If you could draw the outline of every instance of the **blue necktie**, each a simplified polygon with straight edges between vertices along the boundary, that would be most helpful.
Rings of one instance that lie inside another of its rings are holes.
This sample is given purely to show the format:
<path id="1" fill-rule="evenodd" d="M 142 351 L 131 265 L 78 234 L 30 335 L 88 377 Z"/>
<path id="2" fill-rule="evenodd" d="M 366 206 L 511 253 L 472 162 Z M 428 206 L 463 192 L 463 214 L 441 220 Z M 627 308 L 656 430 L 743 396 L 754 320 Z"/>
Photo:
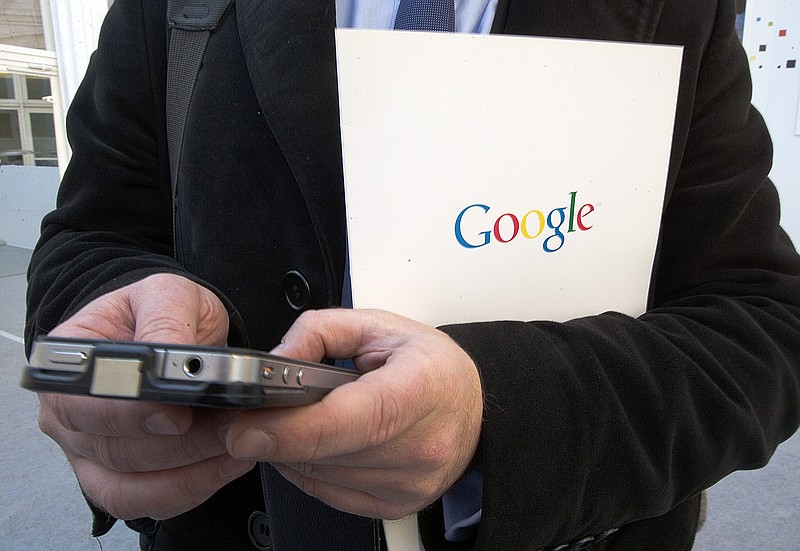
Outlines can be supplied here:
<path id="1" fill-rule="evenodd" d="M 401 0 L 397 12 L 394 28 L 400 30 L 409 30 L 455 32 L 455 15 L 454 0 Z"/>

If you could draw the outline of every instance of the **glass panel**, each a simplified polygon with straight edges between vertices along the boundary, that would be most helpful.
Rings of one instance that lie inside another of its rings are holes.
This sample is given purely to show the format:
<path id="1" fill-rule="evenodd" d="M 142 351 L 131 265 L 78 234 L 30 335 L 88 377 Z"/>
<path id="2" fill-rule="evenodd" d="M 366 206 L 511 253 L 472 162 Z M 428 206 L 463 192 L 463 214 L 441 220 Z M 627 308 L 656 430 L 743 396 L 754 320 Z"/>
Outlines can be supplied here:
<path id="1" fill-rule="evenodd" d="M 58 167 L 58 159 L 45 159 L 35 158 L 35 166 L 46 167 Z"/>
<path id="2" fill-rule="evenodd" d="M 33 145 L 36 164 L 42 166 L 55 166 L 53 165 L 41 165 L 40 160 L 43 162 L 48 161 L 57 160 L 56 142 L 55 135 L 54 121 L 52 113 L 30 113 L 30 119 Z"/>
<path id="3" fill-rule="evenodd" d="M 11 74 L 4 73 L 0 73 L 0 99 L 15 99 L 13 77 Z"/>
<path id="4" fill-rule="evenodd" d="M 48 78 L 26 76 L 25 78 L 27 89 L 27 98 L 31 100 L 40 100 L 45 97 L 51 95 L 50 79 Z"/>
<path id="5" fill-rule="evenodd" d="M 18 114 L 18 110 L 9 110 L 0 110 L 0 163 L 5 164 L 23 165 L 23 162 Z"/>

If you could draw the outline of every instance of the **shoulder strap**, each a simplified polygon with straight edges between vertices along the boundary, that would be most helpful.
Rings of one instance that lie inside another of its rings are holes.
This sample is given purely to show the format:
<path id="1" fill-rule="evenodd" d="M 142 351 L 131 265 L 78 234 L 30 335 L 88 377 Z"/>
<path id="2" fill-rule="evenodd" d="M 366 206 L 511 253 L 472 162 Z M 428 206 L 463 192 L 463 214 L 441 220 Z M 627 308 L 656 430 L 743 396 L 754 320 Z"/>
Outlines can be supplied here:
<path id="1" fill-rule="evenodd" d="M 202 60 L 210 34 L 216 29 L 233 0 L 168 0 L 167 17 L 170 29 L 170 40 L 168 58 L 166 92 L 166 112 L 167 134 L 172 196 L 174 202 L 177 188 L 177 179 L 187 114 Z"/>

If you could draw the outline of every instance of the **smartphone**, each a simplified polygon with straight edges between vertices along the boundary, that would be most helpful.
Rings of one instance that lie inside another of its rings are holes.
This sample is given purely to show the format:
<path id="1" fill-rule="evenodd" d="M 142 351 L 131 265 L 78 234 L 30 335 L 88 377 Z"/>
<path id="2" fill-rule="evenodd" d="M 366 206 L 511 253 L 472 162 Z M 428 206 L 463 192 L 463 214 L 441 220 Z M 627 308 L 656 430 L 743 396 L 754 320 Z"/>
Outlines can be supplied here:
<path id="1" fill-rule="evenodd" d="M 21 386 L 32 391 L 87 395 L 103 397 L 165 402 L 198 406 L 233 408 L 281 407 L 303 405 L 316 402 L 337 386 L 356 380 L 359 375 L 357 371 L 333 367 L 325 364 L 301 361 L 248 349 L 135 342 L 105 341 L 44 337 L 34 341 L 29 362 L 24 369 Z"/>

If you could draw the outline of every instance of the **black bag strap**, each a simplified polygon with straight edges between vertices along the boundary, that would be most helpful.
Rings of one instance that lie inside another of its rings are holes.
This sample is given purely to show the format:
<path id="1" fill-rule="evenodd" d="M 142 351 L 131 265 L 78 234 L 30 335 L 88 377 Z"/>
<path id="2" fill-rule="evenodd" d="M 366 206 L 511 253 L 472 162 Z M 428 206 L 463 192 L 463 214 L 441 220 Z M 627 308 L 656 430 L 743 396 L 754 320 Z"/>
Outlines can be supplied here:
<path id="1" fill-rule="evenodd" d="M 176 197 L 178 173 L 187 115 L 199 71 L 210 34 L 216 29 L 233 0 L 168 0 L 167 17 L 170 29 L 170 40 L 168 56 L 166 92 L 166 121 L 172 195 L 173 203 Z"/>

